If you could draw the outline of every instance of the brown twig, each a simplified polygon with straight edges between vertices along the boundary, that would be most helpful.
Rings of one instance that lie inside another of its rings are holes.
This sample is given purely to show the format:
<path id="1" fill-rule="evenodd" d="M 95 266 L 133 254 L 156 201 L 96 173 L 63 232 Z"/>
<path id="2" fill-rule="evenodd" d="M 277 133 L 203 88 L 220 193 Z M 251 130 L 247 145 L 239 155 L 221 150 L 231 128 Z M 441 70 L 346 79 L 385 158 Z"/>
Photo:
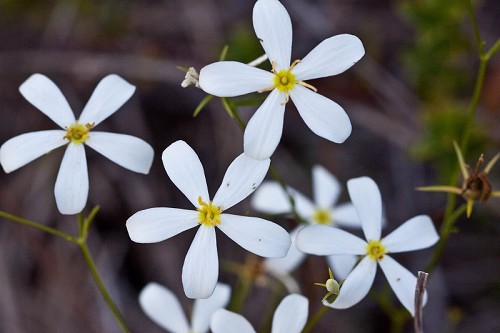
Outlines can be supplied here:
<path id="1" fill-rule="evenodd" d="M 423 328 L 423 305 L 425 290 L 427 279 L 429 274 L 423 271 L 419 271 L 417 277 L 417 281 L 415 291 L 415 310 L 414 323 L 415 333 L 424 333 Z"/>

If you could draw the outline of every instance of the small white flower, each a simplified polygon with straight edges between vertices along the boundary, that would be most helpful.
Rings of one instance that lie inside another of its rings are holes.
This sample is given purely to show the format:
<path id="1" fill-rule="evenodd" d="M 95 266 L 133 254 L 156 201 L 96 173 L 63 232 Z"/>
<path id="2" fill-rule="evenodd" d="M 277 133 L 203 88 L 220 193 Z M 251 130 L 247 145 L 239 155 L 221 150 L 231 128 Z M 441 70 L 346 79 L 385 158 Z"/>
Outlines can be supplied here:
<path id="1" fill-rule="evenodd" d="M 287 232 L 281 226 L 263 219 L 222 213 L 252 193 L 263 180 L 269 167 L 270 160 L 254 160 L 242 154 L 233 161 L 226 172 L 221 185 L 212 202 L 209 196 L 203 167 L 197 155 L 189 145 L 183 141 L 176 141 L 164 150 L 162 157 L 164 167 L 171 180 L 196 208 L 196 211 L 172 208 L 151 208 L 137 212 L 127 220 L 126 224 L 131 240 L 141 243 L 152 243 L 162 241 L 188 229 L 199 226 L 198 230 L 185 259 L 182 274 L 182 279 L 185 293 L 188 298 L 207 298 L 213 293 L 218 277 L 218 259 L 215 234 L 215 226 L 245 249 L 263 257 L 284 257 L 289 249 L 291 241 Z"/>
<path id="2" fill-rule="evenodd" d="M 312 169 L 313 202 L 299 192 L 292 188 L 287 188 L 294 199 L 297 213 L 310 225 L 318 224 L 331 226 L 362 228 L 354 206 L 350 203 L 344 203 L 336 206 L 342 188 L 336 177 L 323 167 L 316 164 Z M 283 214 L 290 213 L 292 209 L 289 198 L 279 183 L 275 182 L 264 182 L 256 191 L 252 197 L 251 203 L 254 209 L 261 212 L 271 214 Z M 304 226 L 300 225 L 291 232 L 292 244 L 286 258 L 270 259 L 265 260 L 265 269 L 273 275 L 278 277 L 295 269 L 305 258 L 305 254 L 297 249 L 295 245 L 295 239 L 298 232 Z M 348 255 L 334 255 L 326 257 L 329 265 L 333 269 L 338 280 L 344 279 L 354 266 L 357 260 L 356 256 Z"/>
<path id="3" fill-rule="evenodd" d="M 58 209 L 63 214 L 76 214 L 82 211 L 86 204 L 89 188 L 89 183 L 84 144 L 92 148 L 112 161 L 129 170 L 140 173 L 147 174 L 151 166 L 154 152 L 151 146 L 141 139 L 128 135 L 94 131 L 96 126 L 119 109 L 134 93 L 135 87 L 116 75 L 108 75 L 100 81 L 77 121 L 67 101 L 57 86 L 46 76 L 39 74 L 34 74 L 18 88 L 22 95 L 64 130 L 50 130 L 27 133 L 14 137 L 3 144 L 0 149 L 0 162 L 6 174 L 11 172 L 63 145 L 67 146 L 57 177 L 55 187 L 55 197 Z"/>
<path id="4" fill-rule="evenodd" d="M 308 300 L 304 296 L 296 294 L 292 294 L 285 297 L 278 306 L 273 317 L 271 333 L 300 333 L 303 329 L 306 323 L 308 314 Z M 242 316 L 233 312 L 223 309 L 218 309 L 211 318 L 210 328 L 215 333 L 254 333 L 256 332 L 250 323 Z"/>
<path id="5" fill-rule="evenodd" d="M 200 70 L 200 86 L 207 93 L 221 97 L 232 97 L 258 91 L 272 91 L 250 120 L 244 134 L 244 152 L 255 159 L 268 159 L 275 150 L 281 138 L 283 127 L 285 104 L 291 98 L 308 127 L 316 134 L 328 140 L 338 143 L 344 142 L 350 134 L 352 128 L 349 118 L 341 106 L 317 93 L 315 88 L 305 82 L 305 80 L 320 78 L 340 74 L 356 63 L 364 54 L 364 49 L 360 40 L 355 36 L 346 34 L 338 35 L 327 39 L 322 42 L 300 61 L 291 62 L 292 29 L 290 17 L 281 3 L 276 0 L 257 0 L 253 10 L 253 19 L 254 29 L 272 65 L 272 72 L 267 71 L 234 61 L 224 61 L 211 64 Z"/>
<path id="6" fill-rule="evenodd" d="M 409 312 L 414 316 L 414 298 L 416 282 L 416 277 L 409 271 L 394 260 L 387 254 L 417 250 L 426 248 L 436 243 L 439 237 L 430 218 L 424 215 L 417 216 L 407 221 L 385 237 L 381 239 L 382 213 L 382 204 L 381 197 L 378 187 L 372 179 L 367 177 L 360 177 L 348 181 L 348 190 L 361 222 L 366 241 L 337 228 L 329 228 L 321 225 L 309 226 L 301 230 L 297 237 L 297 247 L 304 252 L 317 255 L 349 254 L 364 256 L 345 280 L 338 296 L 333 303 L 325 301 L 325 305 L 340 309 L 348 308 L 354 305 L 366 296 L 373 283 L 378 262 L 396 296 Z"/>
<path id="7" fill-rule="evenodd" d="M 139 296 L 139 302 L 142 309 L 152 321 L 169 332 L 176 333 L 204 333 L 208 332 L 211 318 L 215 311 L 225 307 L 228 303 L 230 296 L 230 286 L 220 283 L 218 283 L 211 297 L 204 299 L 195 300 L 191 316 L 191 323 L 188 322 L 181 305 L 174 293 L 162 285 L 155 283 L 149 283 L 141 292 Z"/>

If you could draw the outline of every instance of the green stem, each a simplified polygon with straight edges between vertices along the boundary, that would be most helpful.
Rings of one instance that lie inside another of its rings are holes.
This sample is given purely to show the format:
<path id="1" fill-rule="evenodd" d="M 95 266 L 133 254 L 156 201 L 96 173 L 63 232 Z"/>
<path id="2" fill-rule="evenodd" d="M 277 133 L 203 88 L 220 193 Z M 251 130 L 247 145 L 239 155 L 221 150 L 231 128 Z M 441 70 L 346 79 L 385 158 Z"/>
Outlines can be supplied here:
<path id="1" fill-rule="evenodd" d="M 58 230 L 30 220 L 18 217 L 14 215 L 1 211 L 0 212 L 0 216 L 10 220 L 16 222 L 29 226 L 33 227 L 44 232 L 57 236 L 66 240 L 73 243 L 78 243 L 78 239 L 64 232 Z"/>
<path id="2" fill-rule="evenodd" d="M 308 322 L 303 331 L 301 332 L 304 333 L 308 333 L 312 331 L 318 322 L 322 317 L 330 308 L 326 306 L 322 306 L 314 315 Z"/>
<path id="3" fill-rule="evenodd" d="M 453 232 L 455 223 L 458 218 L 465 213 L 466 205 L 462 204 L 444 220 L 444 222 L 440 230 L 440 238 L 435 248 L 432 256 L 425 268 L 424 271 L 428 273 L 432 272 L 436 267 L 440 260 L 443 254 L 446 244 L 451 233 Z"/>
<path id="4" fill-rule="evenodd" d="M 125 333 L 130 333 L 125 321 L 118 308 L 113 301 L 113 300 L 106 288 L 103 281 L 100 276 L 98 272 L 87 245 L 86 242 L 86 238 L 80 238 L 78 244 L 82 253 L 86 263 L 97 286 L 108 307 L 113 314 L 121 329 Z"/>

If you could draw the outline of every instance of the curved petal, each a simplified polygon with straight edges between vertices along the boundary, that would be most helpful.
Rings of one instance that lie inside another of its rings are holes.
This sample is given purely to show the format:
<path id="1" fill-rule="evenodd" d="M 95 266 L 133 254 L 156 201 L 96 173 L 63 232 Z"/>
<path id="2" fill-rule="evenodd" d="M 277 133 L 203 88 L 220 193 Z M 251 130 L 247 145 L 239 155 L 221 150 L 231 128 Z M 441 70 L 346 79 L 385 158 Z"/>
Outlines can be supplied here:
<path id="1" fill-rule="evenodd" d="M 379 263 L 391 287 L 399 300 L 405 308 L 409 311 L 412 316 L 414 316 L 414 303 L 416 283 L 417 279 L 415 275 L 401 265 L 389 256 L 385 255 L 383 259 Z M 424 305 L 427 300 L 427 292 L 424 295 Z"/>
<path id="2" fill-rule="evenodd" d="M 147 316 L 159 326 L 168 331 L 174 333 L 185 333 L 189 331 L 189 325 L 181 305 L 173 292 L 158 283 L 148 283 L 142 290 L 139 295 L 139 304 Z"/>
<path id="3" fill-rule="evenodd" d="M 355 265 L 358 260 L 358 257 L 353 255 L 332 255 L 327 257 L 327 261 L 329 266 L 332 270 L 335 278 L 337 281 L 341 281 L 345 279 L 353 269 Z"/>
<path id="4" fill-rule="evenodd" d="M 210 327 L 213 333 L 255 333 L 254 329 L 248 321 L 242 316 L 236 313 L 223 309 L 218 309 L 214 314 L 211 319 Z"/>
<path id="5" fill-rule="evenodd" d="M 395 230 L 385 237 L 382 241 L 383 244 L 390 253 L 404 252 L 422 249 L 432 246 L 439 240 L 439 236 L 430 218 L 425 215 L 420 215 L 410 219 L 400 226 Z"/>
<path id="6" fill-rule="evenodd" d="M 269 158 L 274 152 L 278 145 L 282 135 L 284 118 L 285 104 L 283 104 L 280 97 L 283 94 L 274 89 L 259 108 L 249 121 L 244 132 L 244 152 L 250 157 L 261 160 Z"/>
<path id="7" fill-rule="evenodd" d="M 89 182 L 86 157 L 83 144 L 72 144 L 71 142 L 68 146 L 62 160 L 55 184 L 55 196 L 57 207 L 61 214 L 70 215 L 80 213 L 84 208 L 86 204 L 89 190 Z"/>
<path id="8" fill-rule="evenodd" d="M 382 215 L 382 201 L 379 189 L 375 182 L 370 177 L 360 177 L 358 178 L 350 179 L 347 183 L 347 185 L 351 200 L 357 212 L 359 218 L 361 222 L 364 234 L 367 240 L 380 240 L 381 235 Z"/>
<path id="9" fill-rule="evenodd" d="M 92 148 L 115 163 L 129 170 L 144 174 L 148 174 L 153 160 L 154 152 L 152 147 L 145 141 L 136 137 L 128 135 L 105 132 L 101 132 L 91 131 L 88 138 L 85 143 Z"/>
<path id="10" fill-rule="evenodd" d="M 292 294 L 285 297 L 278 306 L 273 316 L 272 329 L 272 333 L 300 333 L 304 327 L 307 321 L 309 303 L 307 298 L 298 294 Z"/>
<path id="11" fill-rule="evenodd" d="M 79 119 L 79 123 L 86 124 L 88 123 L 97 125 L 114 113 L 127 101 L 128 101 L 135 91 L 135 86 L 130 84 L 118 75 L 112 74 L 105 77 L 99 82 L 82 112 Z"/>
<path id="12" fill-rule="evenodd" d="M 326 209 L 332 208 L 337 201 L 341 191 L 341 187 L 339 182 L 336 177 L 323 167 L 319 165 L 314 165 L 312 171 L 312 175 L 314 199 L 315 203 L 321 208 Z"/>
<path id="13" fill-rule="evenodd" d="M 350 135 L 352 130 L 352 126 L 349 118 L 341 106 L 329 99 L 309 89 L 297 84 L 290 92 L 290 96 L 296 106 L 299 113 L 308 127 L 317 135 L 321 137 L 336 143 L 343 143 Z"/>
<path id="14" fill-rule="evenodd" d="M 361 229 L 361 222 L 359 219 L 358 215 L 354 206 L 352 203 L 345 203 L 337 206 L 333 209 L 332 215 L 334 222 L 334 224 L 343 227 L 347 227 Z"/>
<path id="15" fill-rule="evenodd" d="M 19 88 L 20 93 L 33 105 L 52 120 L 63 129 L 75 122 L 75 117 L 66 99 L 58 87 L 46 76 L 37 73 L 30 76 Z"/>
<path id="16" fill-rule="evenodd" d="M 207 299 L 197 299 L 194 303 L 191 319 L 192 327 L 191 331 L 193 332 L 204 333 L 208 332 L 211 317 L 218 309 L 223 308 L 228 304 L 230 297 L 230 293 L 231 289 L 227 284 L 218 283 L 215 289 L 213 294 Z"/>
<path id="17" fill-rule="evenodd" d="M 292 242 L 290 247 L 286 256 L 282 258 L 267 259 L 264 261 L 265 269 L 270 272 L 277 273 L 289 273 L 291 272 L 302 263 L 306 256 L 303 252 L 299 251 L 296 246 L 296 237 L 299 231 L 299 230 L 303 228 L 302 226 L 299 226 L 290 232 L 290 237 Z"/>
<path id="18" fill-rule="evenodd" d="M 290 202 L 285 192 L 282 187 L 278 182 L 272 181 L 266 181 L 261 184 L 253 194 L 250 201 L 252 208 L 257 211 L 269 214 L 283 214 L 291 212 L 291 207 Z"/>
<path id="19" fill-rule="evenodd" d="M 292 71 L 296 76 L 298 80 L 306 80 L 336 75 L 343 72 L 355 64 L 365 53 L 362 43 L 358 37 L 347 34 L 341 34 L 329 38 L 323 41 L 318 45 L 295 66 Z"/>
<path id="20" fill-rule="evenodd" d="M 277 224 L 260 218 L 233 215 L 231 214 L 221 214 L 221 222 L 218 226 L 226 235 L 246 250 L 263 257 L 274 258 L 280 258 L 285 257 L 291 244 L 290 236 L 287 231 Z"/>
<path id="21" fill-rule="evenodd" d="M 273 79 L 274 75 L 270 72 L 245 64 L 233 61 L 222 61 L 207 65 L 201 69 L 199 77 L 199 83 L 201 88 L 206 92 L 213 95 L 221 97 L 233 97 L 259 91 L 273 87 Z"/>
<path id="22" fill-rule="evenodd" d="M 337 228 L 320 225 L 310 225 L 312 226 L 307 226 L 300 230 L 297 236 L 297 249 L 306 253 L 317 255 L 325 255 L 344 254 L 361 255 L 366 254 L 366 247 L 367 243 L 361 239 L 343 230 Z"/>
<path id="23" fill-rule="evenodd" d="M 256 160 L 247 156 L 243 153 L 236 158 L 230 165 L 227 170 L 222 181 L 222 183 L 214 197 L 213 202 L 214 204 L 224 210 L 228 209 L 241 201 L 247 197 L 260 185 L 267 173 L 270 163 L 270 159 L 262 160 Z"/>
<path id="24" fill-rule="evenodd" d="M 68 143 L 68 140 L 63 139 L 67 132 L 60 130 L 50 130 L 48 131 L 41 131 L 22 134 L 6 141 L 0 148 L 0 162 L 5 172 L 9 173 L 25 165 L 43 155 L 48 153 L 53 150 Z"/>
<path id="25" fill-rule="evenodd" d="M 317 223 L 314 219 L 314 213 L 316 208 L 311 200 L 307 197 L 298 191 L 291 188 L 287 188 L 294 199 L 295 203 L 295 207 L 297 212 L 302 218 L 307 219 L 311 223 Z"/>
<path id="26" fill-rule="evenodd" d="M 197 232 L 193 241 L 189 249 L 185 259 L 182 271 L 182 282 L 186 296 L 190 298 L 207 298 L 212 295 L 217 283 L 218 275 L 218 258 L 215 233 L 215 228 L 201 225 Z"/>
<path id="27" fill-rule="evenodd" d="M 256 2 L 253 11 L 253 23 L 255 32 L 270 61 L 276 63 L 275 68 L 278 72 L 283 69 L 288 69 L 290 66 L 292 39 L 292 27 L 290 18 L 284 6 L 278 0 L 260 0 Z"/>
<path id="28" fill-rule="evenodd" d="M 330 307 L 338 309 L 345 309 L 353 306 L 362 300 L 370 290 L 374 280 L 377 268 L 377 264 L 366 255 L 348 276 L 344 281 L 339 294 L 332 304 L 325 300 L 323 304 Z"/>
<path id="29" fill-rule="evenodd" d="M 202 201 L 209 202 L 209 197 L 204 170 L 202 165 L 197 155 L 191 147 L 185 142 L 180 140 L 173 143 L 165 149 L 162 155 L 162 160 L 166 171 L 171 180 L 176 186 L 188 199 L 195 207 L 199 207 L 198 199 L 201 195 Z"/>
<path id="30" fill-rule="evenodd" d="M 142 210 L 137 212 L 127 219 L 126 226 L 130 239 L 135 242 L 140 243 L 154 243 L 162 241 L 172 237 L 199 224 L 197 211 L 172 208 L 167 208 L 160 207 Z"/>

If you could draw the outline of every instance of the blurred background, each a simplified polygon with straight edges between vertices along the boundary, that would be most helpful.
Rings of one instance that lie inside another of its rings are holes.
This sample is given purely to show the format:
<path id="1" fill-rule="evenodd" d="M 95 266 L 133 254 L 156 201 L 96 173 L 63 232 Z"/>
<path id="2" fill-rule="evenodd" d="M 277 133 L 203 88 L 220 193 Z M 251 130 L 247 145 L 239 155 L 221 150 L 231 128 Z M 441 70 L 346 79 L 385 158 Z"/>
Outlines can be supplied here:
<path id="1" fill-rule="evenodd" d="M 78 116 L 98 82 L 106 75 L 115 72 L 137 87 L 134 96 L 114 115 L 98 126 L 99 130 L 131 134 L 150 142 L 156 154 L 149 176 L 129 172 L 88 148 L 90 190 L 86 213 L 95 205 L 102 206 L 89 235 L 89 245 L 101 274 L 133 332 L 163 332 L 140 310 L 136 296 L 148 281 L 156 281 L 175 291 L 187 312 L 193 304 L 182 292 L 181 269 L 194 229 L 158 244 L 135 244 L 129 239 L 124 222 L 138 210 L 157 206 L 191 208 L 189 202 L 168 179 L 161 162 L 161 151 L 180 138 L 193 146 L 204 166 L 211 195 L 215 193 L 230 162 L 242 152 L 242 132 L 216 98 L 194 119 L 192 113 L 205 94 L 195 87 L 181 88 L 184 73 L 175 66 L 201 67 L 217 60 L 224 45 L 229 45 L 227 59 L 248 62 L 264 54 L 254 34 L 251 18 L 254 1 L 218 0 L 144 0 L 140 1 L 30 0 L 0 0 L 0 143 L 25 132 L 56 128 L 55 124 L 24 99 L 17 89 L 32 73 L 44 73 L 58 85 Z M 354 34 L 363 41 L 367 54 L 351 69 L 340 75 L 311 82 L 320 93 L 343 105 L 353 124 L 352 136 L 341 146 L 317 137 L 307 128 L 291 103 L 287 107 L 282 142 L 271 160 L 285 182 L 311 196 L 311 166 L 320 163 L 343 182 L 367 174 L 379 184 L 388 219 L 386 234 L 414 215 L 427 214 L 440 226 L 447 195 L 414 191 L 417 186 L 446 184 L 458 166 L 451 142 L 460 138 L 477 71 L 478 57 L 465 1 L 449 0 L 282 0 L 293 21 L 293 59 L 301 58 L 325 38 L 342 33 Z M 98 291 L 76 245 L 2 218 L 0 222 L 0 332 L 120 332 Z M 450 237 L 442 262 L 429 278 L 429 301 L 424 313 L 426 332 L 500 332 L 500 199 L 494 198 L 476 205 L 471 219 L 457 222 L 457 233 Z M 0 173 L 0 209 L 76 235 L 76 217 L 59 215 L 52 192 L 64 149 L 59 149 L 10 174 Z M 487 161 L 498 152 L 500 144 L 500 55 L 495 55 L 488 67 L 469 151 L 464 152 L 465 161 L 474 166 L 481 152 Z M 391 332 L 390 318 L 381 310 L 372 294 L 354 307 L 345 311 L 330 310 L 322 319 L 314 332 Z M 293 274 L 310 302 L 310 317 L 319 309 L 324 290 L 312 284 L 327 280 L 325 259 L 311 256 Z M 500 3 L 495 0 L 474 1 L 481 36 L 490 47 L 500 35 Z M 264 309 L 270 298 L 269 288 L 253 285 L 242 313 L 259 329 Z M 218 231 L 219 260 L 245 263 L 247 253 Z M 426 250 L 394 257 L 415 273 L 424 267 L 432 251 Z M 373 293 L 389 288 L 382 273 L 378 272 Z M 230 213 L 253 214 L 247 200 L 233 208 Z M 492 188 L 500 190 L 500 165 L 491 171 Z M 236 275 L 221 269 L 220 280 L 235 285 Z M 240 107 L 242 117 L 247 121 L 257 106 Z M 282 218 L 275 221 L 291 231 L 296 222 Z M 402 330 L 412 332 L 410 322 Z M 341 202 L 349 200 L 345 190 Z"/>

